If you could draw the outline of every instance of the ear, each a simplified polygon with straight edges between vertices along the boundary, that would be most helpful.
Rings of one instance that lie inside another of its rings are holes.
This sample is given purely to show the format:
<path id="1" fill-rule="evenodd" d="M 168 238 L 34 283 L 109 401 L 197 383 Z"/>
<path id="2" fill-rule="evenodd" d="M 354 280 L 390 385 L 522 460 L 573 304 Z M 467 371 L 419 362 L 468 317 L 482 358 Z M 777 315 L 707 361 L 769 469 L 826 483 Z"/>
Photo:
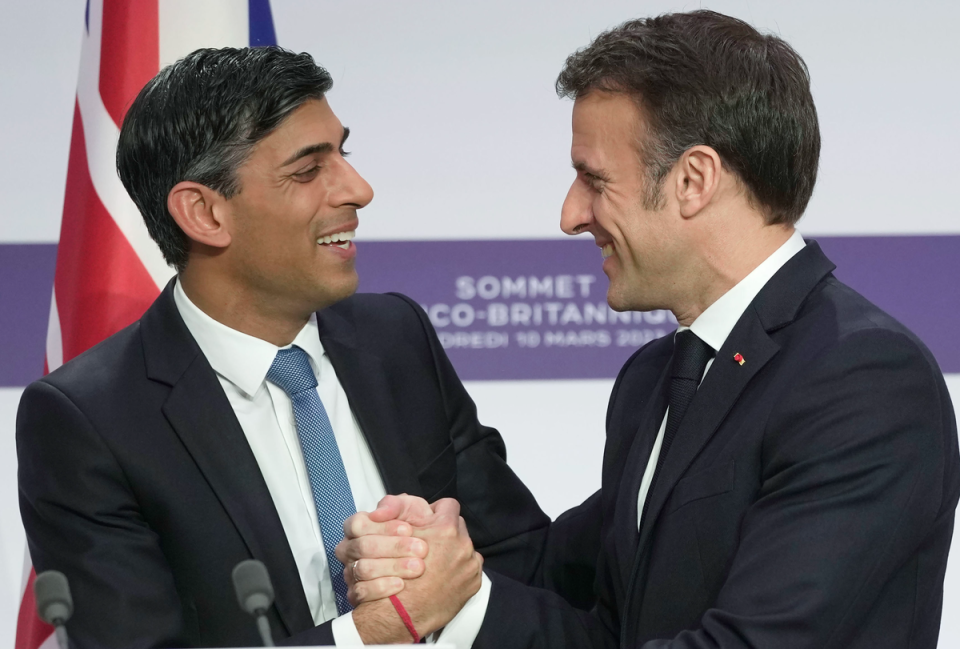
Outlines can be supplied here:
<path id="1" fill-rule="evenodd" d="M 722 163 L 720 157 L 713 148 L 702 145 L 697 145 L 684 152 L 677 164 L 679 171 L 676 180 L 677 198 L 681 214 L 685 218 L 692 218 L 712 202 L 718 191 L 721 179 Z"/>
<path id="2" fill-rule="evenodd" d="M 192 241 L 216 248 L 225 248 L 231 243 L 231 236 L 225 221 L 224 198 L 217 192 L 196 182 L 182 181 L 173 187 L 168 194 L 167 208 L 177 224 Z"/>

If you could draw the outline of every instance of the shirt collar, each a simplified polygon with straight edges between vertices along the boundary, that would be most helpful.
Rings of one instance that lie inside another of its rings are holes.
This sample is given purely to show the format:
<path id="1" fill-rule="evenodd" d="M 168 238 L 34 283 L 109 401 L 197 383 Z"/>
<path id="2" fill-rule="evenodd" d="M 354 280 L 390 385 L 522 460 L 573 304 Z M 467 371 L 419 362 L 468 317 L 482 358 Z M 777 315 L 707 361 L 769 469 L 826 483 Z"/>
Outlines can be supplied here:
<path id="1" fill-rule="evenodd" d="M 215 372 L 236 386 L 249 397 L 253 397 L 262 385 L 280 347 L 268 342 L 233 329 L 213 319 L 193 303 L 177 281 L 174 288 L 174 300 L 182 318 L 188 329 Z M 319 374 L 320 360 L 325 352 L 321 342 L 315 314 L 311 314 L 310 319 L 297 335 L 292 344 L 302 348 L 308 355 L 315 374 Z"/>
<path id="2" fill-rule="evenodd" d="M 698 337 L 712 347 L 715 352 L 719 350 L 740 318 L 760 291 L 782 266 L 807 245 L 800 234 L 796 229 L 788 240 L 737 284 L 707 308 L 689 327 Z M 678 331 L 688 329 L 681 326 Z"/>

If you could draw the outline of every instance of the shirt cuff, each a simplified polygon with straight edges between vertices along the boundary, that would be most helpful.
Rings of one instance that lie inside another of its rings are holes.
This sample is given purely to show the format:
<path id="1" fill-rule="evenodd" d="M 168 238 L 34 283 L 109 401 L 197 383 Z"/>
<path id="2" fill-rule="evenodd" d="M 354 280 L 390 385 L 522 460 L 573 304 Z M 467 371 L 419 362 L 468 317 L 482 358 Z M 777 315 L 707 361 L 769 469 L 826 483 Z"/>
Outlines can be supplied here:
<path id="1" fill-rule="evenodd" d="M 354 622 L 351 611 L 332 620 L 331 625 L 331 629 L 335 646 L 340 647 L 348 647 L 363 646 L 363 642 Z"/>
<path id="2" fill-rule="evenodd" d="M 472 647 L 482 625 L 488 605 L 492 586 L 490 579 L 483 572 L 481 586 L 478 592 L 470 598 L 459 612 L 444 628 L 441 632 L 433 634 L 427 640 L 428 644 L 443 644 L 465 649 Z"/>

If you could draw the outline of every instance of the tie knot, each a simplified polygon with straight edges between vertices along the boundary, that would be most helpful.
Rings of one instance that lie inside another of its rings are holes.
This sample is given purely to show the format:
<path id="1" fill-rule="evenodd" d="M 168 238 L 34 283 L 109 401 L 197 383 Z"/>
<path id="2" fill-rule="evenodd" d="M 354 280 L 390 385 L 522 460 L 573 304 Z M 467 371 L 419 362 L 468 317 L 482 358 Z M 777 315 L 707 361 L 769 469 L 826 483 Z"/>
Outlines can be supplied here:
<path id="1" fill-rule="evenodd" d="M 671 377 L 695 380 L 699 381 L 702 377 L 707 364 L 715 352 L 712 348 L 689 330 L 685 330 L 676 334 L 675 339 L 675 346 L 671 371 Z"/>
<path id="2" fill-rule="evenodd" d="M 275 384 L 292 397 L 294 394 L 317 387 L 316 377 L 310 365 L 307 353 L 299 347 L 293 346 L 288 349 L 279 350 L 266 376 L 267 380 Z"/>

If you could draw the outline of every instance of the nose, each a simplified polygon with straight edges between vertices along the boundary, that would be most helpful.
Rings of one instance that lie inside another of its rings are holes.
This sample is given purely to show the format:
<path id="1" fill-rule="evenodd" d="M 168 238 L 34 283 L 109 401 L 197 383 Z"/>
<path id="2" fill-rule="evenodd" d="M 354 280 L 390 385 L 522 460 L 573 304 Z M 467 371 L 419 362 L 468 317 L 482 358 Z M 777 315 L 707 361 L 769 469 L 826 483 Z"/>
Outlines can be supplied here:
<path id="1" fill-rule="evenodd" d="M 573 182 L 564 201 L 561 212 L 560 226 L 562 231 L 569 235 L 575 235 L 586 231 L 594 222 L 592 207 L 592 197 L 589 189 L 583 181 L 578 176 Z"/>
<path id="2" fill-rule="evenodd" d="M 359 209 L 366 206 L 372 201 L 374 194 L 373 190 L 369 183 L 358 173 L 354 167 L 344 160 L 342 162 L 344 175 L 340 186 L 340 190 L 334 198 L 334 202 L 341 206 L 353 206 Z"/>

